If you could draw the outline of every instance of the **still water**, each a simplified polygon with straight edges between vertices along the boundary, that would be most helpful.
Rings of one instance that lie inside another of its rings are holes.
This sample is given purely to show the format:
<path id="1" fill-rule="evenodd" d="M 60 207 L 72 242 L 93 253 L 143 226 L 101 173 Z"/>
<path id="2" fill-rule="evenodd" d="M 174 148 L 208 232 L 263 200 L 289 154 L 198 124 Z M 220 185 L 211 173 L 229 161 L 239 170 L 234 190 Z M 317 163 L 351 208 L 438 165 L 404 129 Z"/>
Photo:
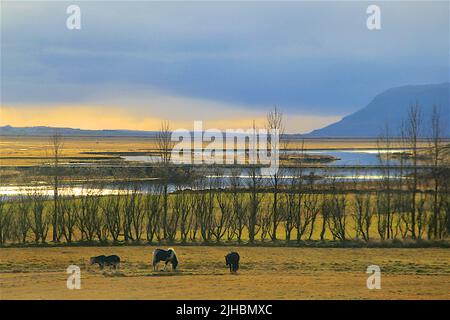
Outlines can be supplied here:
<path id="1" fill-rule="evenodd" d="M 380 165 L 380 155 L 388 153 L 395 153 L 405 151 L 404 149 L 371 149 L 339 150 L 316 150 L 312 149 L 306 151 L 305 154 L 318 155 L 325 155 L 335 157 L 337 160 L 323 164 L 331 166 L 367 166 Z M 161 161 L 161 157 L 156 155 L 152 156 L 121 156 L 125 161 L 132 162 L 157 163 Z M 290 155 L 301 154 L 301 152 L 296 150 L 291 150 L 280 153 L 283 154 Z M 241 161 L 246 156 L 244 151 L 237 151 L 236 155 Z M 203 155 L 199 152 L 194 152 L 194 161 L 197 160 L 201 161 Z M 390 165 L 398 165 L 399 161 L 395 159 L 390 159 Z M 231 150 L 227 150 L 225 155 L 231 157 L 232 157 L 234 152 Z"/>
<path id="2" fill-rule="evenodd" d="M 317 176 L 319 181 L 325 181 L 325 177 L 333 176 L 336 180 L 343 181 L 358 181 L 365 180 L 370 181 L 382 179 L 385 177 L 383 170 L 375 168 L 358 169 L 357 170 L 344 167 L 361 166 L 375 166 L 380 165 L 380 154 L 390 152 L 390 153 L 405 151 L 400 149 L 394 150 L 359 149 L 357 150 L 309 150 L 305 153 L 313 155 L 326 155 L 335 157 L 337 160 L 323 164 L 325 168 L 306 168 L 300 173 L 298 169 L 284 169 L 280 171 L 280 184 L 287 184 L 300 175 L 305 176 Z M 188 188 L 197 189 L 206 188 L 214 186 L 226 187 L 230 185 L 232 179 L 238 178 L 241 185 L 246 187 L 251 181 L 251 173 L 248 169 L 242 168 L 237 174 L 230 169 L 223 170 L 219 175 L 215 174 L 207 174 L 201 183 L 194 183 L 190 185 L 174 184 L 169 185 L 169 191 Z M 130 185 L 121 185 L 117 183 L 113 184 L 105 185 L 101 188 L 97 187 L 65 186 L 61 186 L 59 190 L 60 194 L 64 196 L 73 195 L 77 196 L 85 194 L 96 194 L 100 195 L 119 194 L 125 193 L 130 189 Z M 26 186 L 9 185 L 5 186 L 0 186 L 0 195 L 4 198 L 13 198 L 35 192 L 45 196 L 49 196 L 53 195 L 53 189 L 49 186 Z M 156 163 L 161 159 L 157 156 L 122 156 L 126 161 L 133 162 Z M 135 183 L 143 193 L 153 193 L 160 186 L 155 182 L 142 182 L 140 183 Z M 260 177 L 262 185 L 270 185 L 272 177 L 267 176 Z M 301 152 L 292 150 L 285 153 L 287 154 L 298 154 Z M 394 166 L 400 163 L 396 160 L 391 160 L 390 164 Z M 394 168 L 390 174 L 394 177 L 397 173 Z M 239 152 L 237 156 L 245 156 L 245 152 Z M 201 155 L 197 152 L 197 156 Z"/>

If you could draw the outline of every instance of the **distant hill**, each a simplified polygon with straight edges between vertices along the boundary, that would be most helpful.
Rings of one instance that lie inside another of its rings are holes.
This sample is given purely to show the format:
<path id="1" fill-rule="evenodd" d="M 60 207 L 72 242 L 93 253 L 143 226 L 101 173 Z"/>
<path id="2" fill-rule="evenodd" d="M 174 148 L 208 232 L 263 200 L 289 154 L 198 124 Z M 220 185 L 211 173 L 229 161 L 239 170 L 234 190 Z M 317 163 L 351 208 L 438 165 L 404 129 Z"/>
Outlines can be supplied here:
<path id="1" fill-rule="evenodd" d="M 59 135 L 66 136 L 153 136 L 157 133 L 154 131 L 148 131 L 126 130 L 87 130 L 72 128 L 60 128 L 44 126 L 26 127 L 13 127 L 8 125 L 6 126 L 0 126 L 0 135 L 7 136 L 51 136 L 57 131 Z"/>
<path id="2" fill-rule="evenodd" d="M 360 110 L 345 117 L 341 120 L 337 122 L 320 129 L 315 130 L 305 136 L 310 137 L 376 137 L 383 133 L 387 123 L 392 135 L 399 135 L 402 121 L 407 119 L 409 107 L 413 104 L 418 103 L 420 107 L 424 133 L 430 130 L 430 122 L 433 106 L 434 105 L 439 107 L 441 114 L 441 123 L 446 126 L 445 131 L 447 137 L 450 137 L 450 83 L 444 83 L 442 84 L 420 85 L 411 85 L 394 88 L 383 92 L 376 96 L 367 106 Z"/>

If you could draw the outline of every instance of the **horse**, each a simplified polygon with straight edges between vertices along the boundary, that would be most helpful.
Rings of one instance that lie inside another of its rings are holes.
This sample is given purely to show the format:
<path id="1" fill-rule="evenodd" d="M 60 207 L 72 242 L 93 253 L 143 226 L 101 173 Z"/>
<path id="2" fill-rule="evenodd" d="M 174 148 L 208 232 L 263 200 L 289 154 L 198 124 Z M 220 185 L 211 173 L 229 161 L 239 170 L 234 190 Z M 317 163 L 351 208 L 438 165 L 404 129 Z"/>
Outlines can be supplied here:
<path id="1" fill-rule="evenodd" d="M 90 260 L 90 265 L 97 264 L 99 265 L 100 269 L 103 269 L 105 265 L 107 266 L 111 266 L 115 269 L 119 266 L 120 262 L 120 257 L 116 255 L 104 256 L 106 255 L 99 255 L 101 256 L 91 257 Z"/>
<path id="2" fill-rule="evenodd" d="M 168 263 L 170 262 L 173 270 L 176 270 L 178 263 L 178 262 L 175 250 L 172 248 L 167 249 L 169 250 L 159 249 L 155 249 L 153 252 L 153 259 L 152 263 L 154 271 L 156 271 L 156 267 L 159 262 L 161 261 L 165 261 L 165 265 L 164 270 L 166 269 Z"/>
<path id="3" fill-rule="evenodd" d="M 230 272 L 231 273 L 236 273 L 239 268 L 239 263 L 240 257 L 238 253 L 236 252 L 231 252 L 225 256 L 225 261 L 227 266 L 229 266 Z"/>

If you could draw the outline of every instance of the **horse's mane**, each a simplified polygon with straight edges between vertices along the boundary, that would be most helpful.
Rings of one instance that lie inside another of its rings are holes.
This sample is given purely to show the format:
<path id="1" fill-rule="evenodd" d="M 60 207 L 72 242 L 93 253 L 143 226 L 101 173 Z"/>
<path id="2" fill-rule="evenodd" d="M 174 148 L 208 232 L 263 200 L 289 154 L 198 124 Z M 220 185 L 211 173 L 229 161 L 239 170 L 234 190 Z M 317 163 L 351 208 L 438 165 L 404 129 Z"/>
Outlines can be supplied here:
<path id="1" fill-rule="evenodd" d="M 172 248 L 167 248 L 169 249 L 167 250 L 172 252 L 171 258 L 173 258 L 175 256 L 176 258 L 176 253 L 174 249 Z"/>

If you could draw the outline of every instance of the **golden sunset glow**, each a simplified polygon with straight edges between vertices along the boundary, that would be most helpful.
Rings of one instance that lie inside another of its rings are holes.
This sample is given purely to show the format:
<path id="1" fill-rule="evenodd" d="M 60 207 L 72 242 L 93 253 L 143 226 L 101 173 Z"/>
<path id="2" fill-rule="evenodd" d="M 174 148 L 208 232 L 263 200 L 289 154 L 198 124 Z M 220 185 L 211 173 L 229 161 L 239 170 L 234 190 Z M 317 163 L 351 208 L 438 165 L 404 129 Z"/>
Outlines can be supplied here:
<path id="1" fill-rule="evenodd" d="M 144 112 L 115 106 L 110 107 L 93 105 L 39 106 L 4 106 L 0 107 L 0 125 L 9 125 L 18 127 L 37 126 L 65 127 L 96 130 L 109 129 L 146 130 L 150 131 L 160 128 L 161 121 L 164 117 L 151 115 L 151 111 Z M 171 129 L 182 128 L 189 130 L 193 128 L 193 120 L 203 120 L 203 129 L 246 129 L 251 127 L 254 120 L 257 127 L 263 128 L 266 120 L 264 113 L 239 112 L 225 111 L 218 108 L 213 112 L 208 112 L 208 116 L 202 115 L 199 110 L 193 111 L 189 117 L 185 116 L 181 119 L 170 120 Z M 287 132 L 306 132 L 320 126 L 326 125 L 340 119 L 335 116 L 299 116 L 286 117 Z"/>

